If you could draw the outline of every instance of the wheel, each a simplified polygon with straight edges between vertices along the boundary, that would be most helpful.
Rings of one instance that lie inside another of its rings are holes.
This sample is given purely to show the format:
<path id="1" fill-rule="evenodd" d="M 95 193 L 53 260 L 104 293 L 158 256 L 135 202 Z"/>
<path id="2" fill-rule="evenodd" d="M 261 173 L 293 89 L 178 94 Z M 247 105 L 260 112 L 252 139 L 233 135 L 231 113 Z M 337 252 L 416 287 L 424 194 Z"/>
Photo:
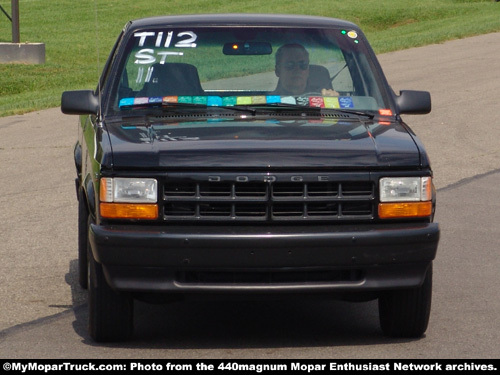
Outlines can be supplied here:
<path id="1" fill-rule="evenodd" d="M 80 190 L 78 200 L 78 280 L 79 284 L 83 289 L 87 289 L 88 271 L 87 259 L 88 237 L 88 217 L 89 215 L 84 195 L 82 190 Z"/>
<path id="2" fill-rule="evenodd" d="M 392 291 L 384 293 L 379 299 L 379 308 L 380 322 L 383 333 L 387 336 L 396 337 L 417 338 L 422 336 L 427 328 L 430 314 L 432 294 L 432 263 L 428 269 L 423 283 L 420 287 L 409 289 Z"/>
<path id="3" fill-rule="evenodd" d="M 88 299 L 89 313 L 89 333 L 92 339 L 99 342 L 123 341 L 130 337 L 133 331 L 133 299 L 127 294 L 117 292 L 110 287 L 107 282 L 103 270 L 102 265 L 96 262 L 90 250 L 88 254 L 89 264 Z"/>

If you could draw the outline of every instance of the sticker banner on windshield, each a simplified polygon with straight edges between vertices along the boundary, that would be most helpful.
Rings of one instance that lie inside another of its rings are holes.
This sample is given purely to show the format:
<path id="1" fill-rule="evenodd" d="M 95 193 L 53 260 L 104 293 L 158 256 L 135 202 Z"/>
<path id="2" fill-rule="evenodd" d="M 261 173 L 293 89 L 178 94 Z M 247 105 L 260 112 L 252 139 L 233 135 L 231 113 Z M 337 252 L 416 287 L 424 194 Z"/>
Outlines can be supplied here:
<path id="1" fill-rule="evenodd" d="M 210 106 L 222 106 L 222 98 L 218 96 L 208 96 L 207 99 L 207 105 Z"/>
<path id="2" fill-rule="evenodd" d="M 214 106 L 256 105 L 279 104 L 301 105 L 307 107 L 329 108 L 333 109 L 338 108 L 355 108 L 354 102 L 352 97 L 343 96 L 339 97 L 317 96 L 298 96 L 300 97 L 286 96 L 282 97 L 277 95 L 263 96 L 202 96 L 176 96 L 154 97 L 124 98 L 119 101 L 119 108 L 125 107 L 140 106 L 148 104 L 162 104 L 167 105 L 170 103 L 189 103 L 201 105 Z"/>
<path id="3" fill-rule="evenodd" d="M 354 104 L 352 98 L 350 97 L 339 97 L 338 99 L 340 107 L 341 108 L 354 108 Z"/>
<path id="4" fill-rule="evenodd" d="M 338 97 L 324 97 L 324 100 L 325 108 L 340 108 L 339 99 Z"/>
<path id="5" fill-rule="evenodd" d="M 324 98 L 322 97 L 316 96 L 318 97 L 310 97 L 309 100 L 309 106 L 313 107 L 317 107 L 324 108 L 325 106 Z"/>
<path id="6" fill-rule="evenodd" d="M 237 104 L 237 100 L 236 97 L 222 97 L 222 105 L 225 106 L 233 106 Z"/>

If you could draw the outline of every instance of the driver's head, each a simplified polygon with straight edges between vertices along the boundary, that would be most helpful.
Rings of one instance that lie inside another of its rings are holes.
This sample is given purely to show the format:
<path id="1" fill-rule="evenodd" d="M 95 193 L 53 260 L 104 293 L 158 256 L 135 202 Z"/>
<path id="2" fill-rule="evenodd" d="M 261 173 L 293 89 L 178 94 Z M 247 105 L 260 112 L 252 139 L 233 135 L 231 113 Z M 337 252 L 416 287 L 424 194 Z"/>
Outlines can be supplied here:
<path id="1" fill-rule="evenodd" d="M 276 55 L 275 74 L 279 79 L 278 88 L 287 94 L 294 95 L 299 95 L 305 93 L 309 72 L 309 55 L 306 49 L 301 44 L 287 44 L 282 46 L 277 50 Z"/>

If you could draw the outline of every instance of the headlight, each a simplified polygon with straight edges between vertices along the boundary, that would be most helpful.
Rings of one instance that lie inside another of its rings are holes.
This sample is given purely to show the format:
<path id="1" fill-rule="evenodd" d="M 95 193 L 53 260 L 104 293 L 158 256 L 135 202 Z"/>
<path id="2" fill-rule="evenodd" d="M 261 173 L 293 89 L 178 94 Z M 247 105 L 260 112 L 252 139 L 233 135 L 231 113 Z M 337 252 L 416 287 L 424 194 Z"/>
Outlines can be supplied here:
<path id="1" fill-rule="evenodd" d="M 156 219 L 158 216 L 157 195 L 157 181 L 154 179 L 128 178 L 101 178 L 100 185 L 100 212 L 102 217 L 120 219 Z"/>
<path id="2" fill-rule="evenodd" d="M 378 212 L 381 219 L 405 218 L 428 217 L 432 215 L 432 177 L 404 177 L 396 178 L 392 177 L 390 178 L 380 178 L 379 193 L 380 202 Z"/>
<path id="3" fill-rule="evenodd" d="M 430 201 L 432 197 L 432 182 L 431 177 L 403 177 L 399 178 L 380 178 L 380 202 L 392 202 L 425 201 Z"/>
<path id="4" fill-rule="evenodd" d="M 154 179 L 119 178 L 118 178 L 101 178 L 101 186 L 100 197 L 102 202 L 140 203 L 157 203 L 157 181 Z"/>

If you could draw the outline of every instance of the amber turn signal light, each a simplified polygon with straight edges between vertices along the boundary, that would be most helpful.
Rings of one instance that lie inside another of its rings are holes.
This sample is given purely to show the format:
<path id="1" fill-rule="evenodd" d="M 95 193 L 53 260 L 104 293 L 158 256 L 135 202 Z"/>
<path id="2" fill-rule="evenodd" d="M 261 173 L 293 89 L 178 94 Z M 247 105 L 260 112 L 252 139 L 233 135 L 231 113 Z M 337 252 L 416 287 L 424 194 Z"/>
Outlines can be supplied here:
<path id="1" fill-rule="evenodd" d="M 158 204 L 138 204 L 116 203 L 100 203 L 100 213 L 103 218 L 116 219 L 142 219 L 153 220 L 158 218 Z"/>
<path id="2" fill-rule="evenodd" d="M 389 203 L 380 203 L 378 210 L 379 217 L 383 219 L 400 218 L 425 217 L 431 216 L 432 212 L 432 202 L 428 201 L 429 202 L 411 202 Z"/>

